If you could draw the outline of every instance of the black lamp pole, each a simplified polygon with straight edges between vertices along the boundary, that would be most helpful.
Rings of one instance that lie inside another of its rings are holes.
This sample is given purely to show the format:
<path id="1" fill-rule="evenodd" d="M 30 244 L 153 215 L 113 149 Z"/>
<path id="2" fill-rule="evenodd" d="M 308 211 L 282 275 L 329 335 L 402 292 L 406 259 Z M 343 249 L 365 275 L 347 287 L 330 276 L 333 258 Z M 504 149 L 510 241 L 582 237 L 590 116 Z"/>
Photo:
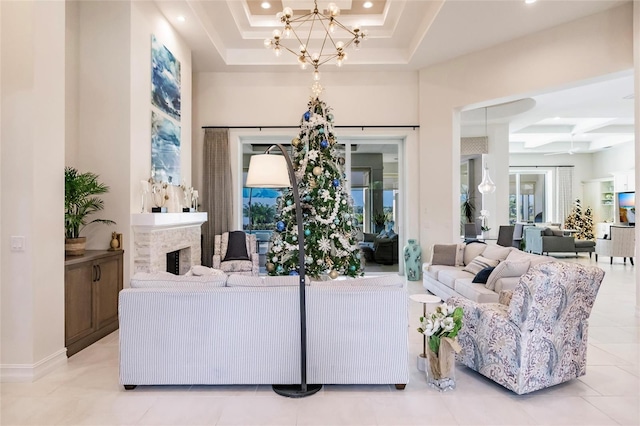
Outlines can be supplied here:
<path id="1" fill-rule="evenodd" d="M 299 286 L 300 308 L 300 326 L 301 348 L 301 385 L 272 385 L 273 390 L 280 395 L 295 398 L 305 397 L 316 393 L 322 388 L 322 384 L 307 384 L 306 351 L 306 323 L 305 268 L 304 233 L 302 211 L 297 182 L 292 162 L 285 148 L 280 144 L 274 144 L 265 151 L 266 155 L 275 147 L 279 148 L 283 155 L 286 162 L 295 205 L 298 234 L 299 257 Z"/>

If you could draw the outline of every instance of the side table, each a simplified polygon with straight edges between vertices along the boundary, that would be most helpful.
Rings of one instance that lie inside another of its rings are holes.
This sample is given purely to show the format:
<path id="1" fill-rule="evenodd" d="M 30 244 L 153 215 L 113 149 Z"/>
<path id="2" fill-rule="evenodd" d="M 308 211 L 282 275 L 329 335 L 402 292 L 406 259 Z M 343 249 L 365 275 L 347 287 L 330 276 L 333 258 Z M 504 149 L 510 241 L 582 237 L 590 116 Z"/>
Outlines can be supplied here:
<path id="1" fill-rule="evenodd" d="M 423 304 L 423 317 L 426 317 L 427 309 L 427 304 L 439 304 L 442 300 L 437 296 L 432 295 L 428 294 L 411 294 L 410 299 L 416 302 Z M 426 342 L 427 336 L 423 335 L 423 349 L 422 353 L 418 355 L 417 360 L 417 367 L 419 371 L 425 371 L 426 367 L 426 360 L 427 356 L 426 351 Z"/>

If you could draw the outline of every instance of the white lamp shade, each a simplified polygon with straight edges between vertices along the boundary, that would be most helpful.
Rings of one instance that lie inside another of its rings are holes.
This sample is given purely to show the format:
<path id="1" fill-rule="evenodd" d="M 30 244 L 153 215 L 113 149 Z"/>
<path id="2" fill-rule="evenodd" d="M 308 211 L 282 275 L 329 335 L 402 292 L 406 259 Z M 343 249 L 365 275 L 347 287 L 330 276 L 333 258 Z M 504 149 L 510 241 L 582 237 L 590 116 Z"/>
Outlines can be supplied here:
<path id="1" fill-rule="evenodd" d="M 288 169 L 285 157 L 281 155 L 260 154 L 251 156 L 245 186 L 246 187 L 278 188 L 291 187 L 291 183 L 289 178 Z"/>
<path id="2" fill-rule="evenodd" d="M 482 182 L 478 185 L 478 189 L 481 194 L 487 194 L 495 192 L 496 188 L 496 186 L 489 176 L 489 173 L 487 168 L 485 168 L 483 172 L 483 177 Z"/>

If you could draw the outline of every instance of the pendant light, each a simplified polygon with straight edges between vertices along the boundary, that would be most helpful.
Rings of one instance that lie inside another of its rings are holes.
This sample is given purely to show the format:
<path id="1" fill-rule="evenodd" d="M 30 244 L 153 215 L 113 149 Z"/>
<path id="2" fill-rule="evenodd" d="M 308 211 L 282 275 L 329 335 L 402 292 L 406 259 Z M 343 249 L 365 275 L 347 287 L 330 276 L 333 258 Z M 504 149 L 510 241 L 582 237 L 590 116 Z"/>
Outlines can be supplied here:
<path id="1" fill-rule="evenodd" d="M 482 180 L 478 187 L 478 191 L 482 194 L 487 194 L 495 192 L 496 188 L 495 183 L 491 179 L 489 173 L 488 167 L 486 161 L 483 161 L 484 164 Z M 485 133 L 488 142 L 487 119 L 487 107 L 485 107 Z"/>

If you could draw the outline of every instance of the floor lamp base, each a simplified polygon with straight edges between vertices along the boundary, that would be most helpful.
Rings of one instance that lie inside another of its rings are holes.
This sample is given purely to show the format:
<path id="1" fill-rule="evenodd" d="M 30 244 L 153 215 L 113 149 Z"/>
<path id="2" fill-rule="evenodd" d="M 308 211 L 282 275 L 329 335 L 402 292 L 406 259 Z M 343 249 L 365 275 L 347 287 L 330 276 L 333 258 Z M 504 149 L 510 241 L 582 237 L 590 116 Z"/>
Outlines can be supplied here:
<path id="1" fill-rule="evenodd" d="M 303 390 L 301 384 L 294 384 L 292 385 L 272 385 L 273 391 L 282 396 L 293 398 L 301 398 L 312 395 L 316 393 L 322 388 L 322 384 L 306 384 L 306 390 Z"/>

